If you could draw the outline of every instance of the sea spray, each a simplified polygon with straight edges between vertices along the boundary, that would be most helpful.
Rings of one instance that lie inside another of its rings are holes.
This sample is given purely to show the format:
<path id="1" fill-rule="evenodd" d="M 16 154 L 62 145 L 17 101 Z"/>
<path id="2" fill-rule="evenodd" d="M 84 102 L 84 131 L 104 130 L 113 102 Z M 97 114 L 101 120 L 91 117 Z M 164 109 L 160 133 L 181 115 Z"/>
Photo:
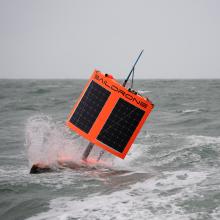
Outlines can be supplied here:
<path id="1" fill-rule="evenodd" d="M 35 163 L 41 163 L 46 164 L 52 166 L 56 166 L 58 160 L 62 160 L 62 159 L 78 161 L 80 160 L 81 151 L 83 150 L 82 146 L 86 146 L 87 142 L 75 134 L 69 132 L 64 123 L 54 122 L 51 117 L 43 114 L 39 114 L 41 115 L 37 115 L 30 117 L 27 121 L 26 125 L 25 140 L 25 145 L 30 166 Z"/>
<path id="2" fill-rule="evenodd" d="M 38 163 L 50 166 L 50 167 L 55 168 L 59 166 L 60 162 L 66 162 L 68 161 L 80 164 L 82 155 L 85 148 L 88 144 L 88 141 L 79 136 L 73 132 L 69 130 L 69 128 L 65 126 L 65 122 L 57 122 L 53 120 L 49 115 L 40 114 L 31 117 L 27 120 L 25 134 L 25 146 L 30 167 L 34 164 Z M 98 165 L 105 165 L 111 166 L 113 161 L 111 156 L 107 152 L 102 158 Z M 99 147 L 95 147 L 91 153 L 90 157 L 96 160 L 101 150 Z"/>

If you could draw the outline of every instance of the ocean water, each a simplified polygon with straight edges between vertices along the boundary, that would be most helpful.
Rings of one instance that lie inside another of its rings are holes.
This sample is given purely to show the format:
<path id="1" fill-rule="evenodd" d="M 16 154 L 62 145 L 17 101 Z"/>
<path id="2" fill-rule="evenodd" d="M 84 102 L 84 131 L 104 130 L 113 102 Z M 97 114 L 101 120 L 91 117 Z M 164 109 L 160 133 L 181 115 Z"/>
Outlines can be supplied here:
<path id="1" fill-rule="evenodd" d="M 69 130 L 65 125 L 65 121 L 72 107 L 80 93 L 86 81 L 82 80 L 0 80 L 0 207 L 0 220 L 29 219 L 33 220 L 44 219 L 54 220 L 89 219 L 115 219 L 188 220 L 213 220 L 220 219 L 220 80 L 135 80 L 135 88 L 155 103 L 155 108 L 143 128 L 124 161 L 105 153 L 100 163 L 92 168 L 75 170 L 67 169 L 56 169 L 56 158 L 61 157 L 66 157 L 74 161 L 79 161 L 87 142 Z M 54 164 L 54 172 L 35 175 L 30 175 L 29 170 L 32 163 L 39 162 Z M 101 149 L 97 147 L 92 153 L 92 157 L 96 157 Z"/>

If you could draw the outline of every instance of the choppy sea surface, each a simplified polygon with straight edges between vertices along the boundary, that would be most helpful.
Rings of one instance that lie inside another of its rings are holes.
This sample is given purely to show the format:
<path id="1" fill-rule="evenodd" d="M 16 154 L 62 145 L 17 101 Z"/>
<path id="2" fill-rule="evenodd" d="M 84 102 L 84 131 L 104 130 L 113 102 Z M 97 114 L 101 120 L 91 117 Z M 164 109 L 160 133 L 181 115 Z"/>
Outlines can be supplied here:
<path id="1" fill-rule="evenodd" d="M 33 220 L 44 219 L 54 220 L 89 219 L 123 219 L 178 220 L 209 220 L 220 219 L 220 80 L 135 80 L 135 86 L 142 94 L 152 100 L 155 105 L 154 109 L 124 161 L 105 152 L 101 163 L 93 168 L 74 170 L 66 168 L 49 173 L 30 175 L 29 171 L 31 164 L 39 161 L 47 163 L 54 163 L 59 156 L 67 157 L 74 161 L 79 161 L 87 142 L 69 130 L 65 125 L 66 118 L 85 84 L 86 80 L 0 80 L 0 202 L 0 219 L 9 220 L 29 219 Z M 92 157 L 96 157 L 100 151 L 98 147 L 93 151 Z"/>

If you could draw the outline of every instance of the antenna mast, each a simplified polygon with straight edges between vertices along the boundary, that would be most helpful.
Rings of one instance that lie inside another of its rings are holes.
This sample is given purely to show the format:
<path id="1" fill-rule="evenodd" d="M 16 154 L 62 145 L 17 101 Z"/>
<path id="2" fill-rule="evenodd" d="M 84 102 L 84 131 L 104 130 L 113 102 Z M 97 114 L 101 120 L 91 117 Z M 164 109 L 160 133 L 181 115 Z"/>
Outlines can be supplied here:
<path id="1" fill-rule="evenodd" d="M 132 73 L 132 87 L 133 85 L 133 80 L 135 67 L 142 54 L 144 50 L 142 50 L 139 55 L 132 68 L 130 72 L 124 82 L 123 85 L 125 87 Z"/>

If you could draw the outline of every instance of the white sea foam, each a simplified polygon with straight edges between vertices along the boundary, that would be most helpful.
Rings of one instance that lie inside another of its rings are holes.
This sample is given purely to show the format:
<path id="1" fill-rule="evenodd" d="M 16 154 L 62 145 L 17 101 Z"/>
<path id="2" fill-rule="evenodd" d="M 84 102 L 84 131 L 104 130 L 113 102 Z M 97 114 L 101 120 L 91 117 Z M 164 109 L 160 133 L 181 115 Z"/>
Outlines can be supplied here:
<path id="1" fill-rule="evenodd" d="M 200 109 L 185 109 L 187 110 L 183 110 L 182 113 L 186 113 L 199 112 L 202 110 Z"/>
<path id="2" fill-rule="evenodd" d="M 155 220 L 168 219 L 172 220 L 177 219 L 184 219 L 186 220 L 196 218 L 197 214 L 188 214 L 179 204 L 199 194 L 200 186 L 198 185 L 205 180 L 207 174 L 204 172 L 190 172 L 187 170 L 185 171 L 164 172 L 163 175 L 149 179 L 142 183 L 137 183 L 130 187 L 129 189 L 118 191 L 108 195 L 99 194 L 99 195 L 94 194 L 80 200 L 76 200 L 70 197 L 60 198 L 52 200 L 50 204 L 50 208 L 47 212 L 41 213 L 31 218 L 32 220 L 45 219 L 58 219 L 62 220 L 73 219 L 138 219 L 150 219 Z"/>
<path id="3" fill-rule="evenodd" d="M 217 207 L 213 212 L 211 215 L 213 219 L 214 220 L 219 220 L 220 218 L 220 207 Z"/>
<path id="4" fill-rule="evenodd" d="M 119 187 L 117 191 L 106 195 L 103 191 L 98 194 L 89 194 L 85 197 L 79 199 L 71 197 L 63 197 L 52 200 L 49 205 L 49 210 L 29 218 L 33 220 L 44 219 L 57 219 L 61 220 L 76 219 L 132 219 L 145 219 L 158 220 L 165 219 L 172 220 L 181 219 L 186 220 L 193 219 L 197 219 L 200 213 L 191 213 L 185 210 L 181 204 L 187 203 L 200 194 L 201 185 L 209 178 L 211 171 L 207 169 L 206 171 L 198 172 L 194 172 L 189 170 L 173 171 L 165 171 L 143 182 L 139 182 L 130 186 L 123 190 Z M 42 116 L 30 119 L 27 125 L 27 145 L 30 161 L 37 159 L 46 160 L 51 151 L 46 148 L 51 147 L 55 151 L 50 162 L 56 159 L 60 152 L 65 155 L 77 155 L 77 149 L 83 147 L 77 139 L 73 139 L 63 128 L 56 124 L 48 117 Z M 177 134 L 169 134 L 169 139 L 177 141 L 181 140 L 182 145 L 170 148 L 167 156 L 165 151 L 157 150 L 155 154 L 147 154 L 145 162 L 147 167 L 151 167 L 155 165 L 163 166 L 163 165 L 181 158 L 183 159 L 193 157 L 192 160 L 200 160 L 197 154 L 185 153 L 188 149 L 210 145 L 219 149 L 220 143 L 220 137 L 197 136 L 195 135 L 188 136 Z M 155 147 L 164 147 L 160 146 L 163 141 L 167 141 L 167 134 L 160 134 L 158 139 L 158 133 L 145 137 L 150 139 L 151 145 L 147 148 L 141 144 L 137 144 L 132 148 L 125 160 L 113 159 L 113 163 L 115 167 L 119 167 L 132 169 L 134 163 L 138 161 L 142 155 Z M 59 184 L 53 184 L 53 180 L 59 175 L 55 174 L 46 179 L 48 185 L 54 185 L 56 188 L 61 188 L 66 184 L 71 184 L 72 179 L 69 174 L 64 173 Z M 215 213 L 213 213 L 213 218 L 217 219 L 220 210 L 216 209 Z M 88 185 L 79 184 L 86 189 L 90 186 Z M 165 157 L 161 161 L 159 157 Z"/>
<path id="5" fill-rule="evenodd" d="M 63 158 L 76 161 L 80 160 L 80 154 L 79 152 L 83 150 L 82 146 L 86 146 L 88 142 L 77 136 L 73 136 L 65 126 L 54 122 L 51 117 L 44 115 L 37 115 L 28 119 L 26 126 L 25 144 L 27 151 L 30 166 L 34 163 L 39 163 L 52 164 L 56 165 L 56 161 Z"/>
<path id="6" fill-rule="evenodd" d="M 201 159 L 200 151 L 203 149 L 207 149 L 207 147 L 211 149 L 217 153 L 220 152 L 220 137 L 214 137 L 198 135 L 186 135 L 171 133 L 173 134 L 152 134 L 148 135 L 150 145 L 146 147 L 147 146 L 141 146 L 142 151 L 140 155 L 143 154 L 143 150 L 145 151 L 145 155 L 146 159 L 145 166 L 148 167 L 162 167 L 165 165 L 170 164 L 174 165 L 187 164 L 193 162 L 199 162 Z"/>
<path id="7" fill-rule="evenodd" d="M 220 136 L 218 137 L 205 136 L 199 135 L 191 135 L 187 137 L 190 141 L 192 145 L 193 146 L 197 146 L 197 145 L 201 146 L 202 145 L 206 145 L 210 144 L 217 145 L 219 146 L 220 142 Z"/>
<path id="8" fill-rule="evenodd" d="M 195 102 L 191 103 L 193 102 L 186 103 L 182 103 L 182 105 L 188 106 L 192 106 L 193 105 L 194 106 L 200 104 L 205 103 L 205 100 L 203 100 Z"/>
<path id="9" fill-rule="evenodd" d="M 138 90 L 139 95 L 140 94 L 151 93 L 153 91 L 147 90 Z"/>
<path id="10" fill-rule="evenodd" d="M 176 111 L 183 114 L 195 113 L 198 113 L 204 111 L 204 109 L 200 109 L 199 108 L 195 109 L 188 109 Z"/>
<path id="11" fill-rule="evenodd" d="M 113 166 L 123 168 L 130 169 L 128 168 L 133 169 L 132 167 L 132 163 L 136 161 L 141 155 L 143 152 L 143 146 L 139 144 L 133 144 L 132 148 L 131 148 L 126 156 L 126 159 L 124 160 L 121 159 L 116 157 L 113 158 Z"/>

